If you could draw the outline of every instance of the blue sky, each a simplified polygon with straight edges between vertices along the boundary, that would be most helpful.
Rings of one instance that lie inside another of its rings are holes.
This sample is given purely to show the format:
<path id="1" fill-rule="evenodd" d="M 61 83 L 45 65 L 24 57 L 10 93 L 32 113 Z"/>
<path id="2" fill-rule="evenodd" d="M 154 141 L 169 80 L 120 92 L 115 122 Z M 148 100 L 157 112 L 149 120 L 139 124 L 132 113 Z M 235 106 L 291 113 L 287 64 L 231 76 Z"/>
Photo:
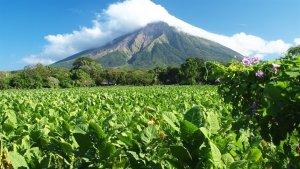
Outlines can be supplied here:
<path id="1" fill-rule="evenodd" d="M 144 22 L 128 22 L 132 27 L 121 21 L 120 17 L 130 15 L 123 8 L 130 7 L 134 7 L 129 9 L 145 8 L 147 10 L 148 6 L 153 6 L 153 10 L 144 15 L 146 19 L 152 13 L 167 11 L 171 15 L 192 25 L 212 33 L 219 35 L 226 36 L 229 46 L 237 46 L 230 40 L 240 41 L 250 39 L 254 39 L 250 46 L 253 45 L 253 49 L 242 50 L 241 48 L 249 46 L 246 42 L 242 42 L 243 46 L 236 47 L 236 49 L 247 54 L 270 55 L 278 55 L 280 51 L 273 51 L 273 47 L 269 47 L 275 44 L 285 49 L 287 45 L 295 45 L 295 39 L 300 37 L 300 24 L 299 20 L 300 0 L 207 0 L 153 0 L 152 4 L 144 6 L 137 0 L 127 0 L 136 2 L 127 5 L 121 4 L 125 1 L 107 0 L 16 0 L 0 0 L 0 70 L 11 70 L 20 69 L 35 60 L 39 60 L 44 63 L 48 63 L 43 61 L 48 59 L 49 63 L 58 60 L 80 50 L 102 44 L 119 34 L 125 33 L 141 26 Z M 111 20 L 115 21 L 116 17 L 120 28 L 113 31 L 104 29 L 115 29 L 115 27 L 103 28 L 108 26 Z M 264 40 L 264 49 L 260 49 L 254 44 L 261 44 L 260 38 Z M 108 6 L 117 2 L 121 3 L 116 10 Z M 94 39 L 94 43 L 83 41 L 87 37 Z M 62 51 L 62 53 L 52 52 L 57 49 Z M 158 8 L 158 4 L 162 6 L 164 10 Z M 94 32 L 86 36 L 86 32 Z M 57 42 L 62 39 L 65 43 Z M 128 16 L 129 20 L 135 18 Z M 131 16 L 138 14 L 133 12 Z M 120 30 L 126 30 L 124 33 Z M 178 22 L 176 20 L 175 27 Z"/>

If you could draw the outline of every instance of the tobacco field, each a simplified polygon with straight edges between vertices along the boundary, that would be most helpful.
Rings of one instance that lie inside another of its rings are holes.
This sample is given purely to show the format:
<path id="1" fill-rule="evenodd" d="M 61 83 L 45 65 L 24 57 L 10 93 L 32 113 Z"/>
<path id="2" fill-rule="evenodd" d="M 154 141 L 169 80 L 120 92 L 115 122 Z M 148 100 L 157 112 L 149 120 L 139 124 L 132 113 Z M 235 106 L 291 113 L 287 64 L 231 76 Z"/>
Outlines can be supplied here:
<path id="1" fill-rule="evenodd" d="M 284 146 L 275 146 L 271 143 L 263 140 L 258 131 L 250 127 L 244 128 L 238 124 L 232 116 L 232 106 L 224 103 L 217 91 L 217 87 L 207 86 L 154 86 L 150 87 L 117 87 L 85 88 L 42 90 L 14 90 L 2 91 L 0 95 L 0 110 L 1 168 L 281 168 L 288 165 L 289 161 L 284 156 Z"/>

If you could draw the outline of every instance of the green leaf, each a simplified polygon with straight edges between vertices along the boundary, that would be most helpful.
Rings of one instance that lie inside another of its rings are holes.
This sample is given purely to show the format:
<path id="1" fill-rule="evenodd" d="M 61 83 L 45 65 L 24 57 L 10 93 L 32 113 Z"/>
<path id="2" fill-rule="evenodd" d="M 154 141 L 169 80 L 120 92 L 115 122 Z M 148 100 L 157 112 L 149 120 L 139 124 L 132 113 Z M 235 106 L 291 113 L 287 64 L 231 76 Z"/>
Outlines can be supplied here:
<path id="1" fill-rule="evenodd" d="M 76 141 L 79 146 L 79 148 L 82 150 L 80 151 L 85 151 L 91 147 L 92 145 L 92 144 L 88 135 L 81 133 L 73 133 L 73 135 Z"/>
<path id="2" fill-rule="evenodd" d="M 134 168 L 145 168 L 145 162 L 139 158 L 138 154 L 136 152 L 132 151 L 127 151 L 126 154 L 129 159 L 131 167 Z"/>
<path id="3" fill-rule="evenodd" d="M 163 158 L 165 154 L 166 154 L 170 151 L 169 150 L 168 148 L 160 148 L 158 152 L 157 153 L 158 157 Z"/>
<path id="4" fill-rule="evenodd" d="M 12 165 L 14 169 L 17 169 L 21 167 L 29 168 L 25 159 L 23 156 L 16 152 L 8 152 L 8 158 L 11 162 Z"/>
<path id="5" fill-rule="evenodd" d="M 187 164 L 191 164 L 192 162 L 192 158 L 190 154 L 186 148 L 182 146 L 172 145 L 174 146 L 170 146 L 170 149 L 173 156 L 177 158 L 180 162 L 183 162 Z"/>
<path id="6" fill-rule="evenodd" d="M 62 141 L 58 144 L 60 144 L 60 146 L 65 153 L 69 154 L 73 152 L 73 148 L 72 147 L 69 143 Z"/>
<path id="7" fill-rule="evenodd" d="M 155 127 L 156 126 L 150 125 L 152 126 L 149 126 L 143 130 L 141 136 L 141 140 L 142 140 L 144 144 L 148 144 L 154 139 L 158 137 L 158 132 Z"/>
<path id="8" fill-rule="evenodd" d="M 6 116 L 6 120 L 4 122 L 3 127 L 2 127 L 4 131 L 9 133 L 13 131 L 17 126 L 17 118 L 15 112 L 10 110 L 7 110 L 5 113 Z"/>
<path id="9" fill-rule="evenodd" d="M 208 130 L 204 127 L 201 127 L 200 130 L 207 139 L 209 139 L 210 134 Z"/>
<path id="10" fill-rule="evenodd" d="M 148 106 L 147 105 L 146 110 L 151 113 L 155 112 L 155 109 L 152 107 Z"/>
<path id="11" fill-rule="evenodd" d="M 201 119 L 201 115 L 200 108 L 198 107 L 194 107 L 187 112 L 186 113 L 184 116 L 184 119 L 192 123 L 198 127 L 200 127 L 201 123 L 202 123 Z"/>
<path id="12" fill-rule="evenodd" d="M 228 153 L 227 153 L 223 155 L 222 156 L 222 160 L 226 166 L 227 167 L 229 167 L 234 161 L 233 157 Z"/>
<path id="13" fill-rule="evenodd" d="M 230 169 L 243 169 L 248 168 L 248 164 L 246 160 L 239 160 L 241 161 L 237 161 L 233 163 L 230 165 Z"/>
<path id="14" fill-rule="evenodd" d="M 6 112 L 6 116 L 9 118 L 6 120 L 13 124 L 16 125 L 17 123 L 17 118 L 15 112 L 11 110 L 10 110 Z"/>
<path id="15" fill-rule="evenodd" d="M 105 143 L 101 144 L 99 148 L 98 148 L 100 152 L 100 156 L 102 160 L 104 160 L 111 156 L 116 150 L 115 146 L 111 143 Z"/>
<path id="16" fill-rule="evenodd" d="M 118 134 L 117 137 L 119 140 L 120 141 L 126 145 L 128 146 L 132 146 L 133 144 L 132 143 L 132 139 L 130 137 L 121 135 L 122 134 Z"/>
<path id="17" fill-rule="evenodd" d="M 21 141 L 20 147 L 23 149 L 30 149 L 31 148 L 30 137 L 31 136 L 27 135 L 23 137 Z"/>
<path id="18" fill-rule="evenodd" d="M 276 86 L 273 86 L 277 84 L 270 83 L 271 84 L 267 84 L 264 91 L 265 95 L 269 96 L 271 98 L 281 98 L 282 88 L 280 88 Z"/>
<path id="19" fill-rule="evenodd" d="M 214 134 L 218 133 L 218 132 L 220 128 L 218 117 L 217 115 L 211 112 L 207 112 L 207 114 L 206 121 L 207 121 L 209 125 L 209 129 L 212 134 Z"/>
<path id="20" fill-rule="evenodd" d="M 68 133 L 70 133 L 71 129 L 71 127 L 69 123 L 68 123 L 64 120 L 63 120 L 61 125 L 64 131 Z"/>
<path id="21" fill-rule="evenodd" d="M 299 76 L 300 74 L 300 72 L 285 72 L 289 77 L 294 78 Z"/>
<path id="22" fill-rule="evenodd" d="M 174 130 L 179 131 L 179 129 L 176 125 L 175 123 L 178 123 L 178 119 L 177 118 L 173 113 L 169 112 L 164 112 L 166 113 L 162 113 L 164 114 L 162 115 L 164 119 Z"/>
<path id="23" fill-rule="evenodd" d="M 105 133 L 102 129 L 98 124 L 94 122 L 90 122 L 89 127 L 89 133 L 96 137 L 101 143 L 106 137 L 106 134 Z"/>
<path id="24" fill-rule="evenodd" d="M 180 127 L 181 137 L 183 140 L 189 141 L 192 137 L 195 131 L 199 129 L 199 128 L 195 126 L 195 125 L 188 121 L 184 120 L 180 123 Z"/>
<path id="25" fill-rule="evenodd" d="M 122 169 L 127 168 L 125 166 L 127 162 L 128 161 L 124 159 L 122 160 L 117 160 L 113 162 L 113 164 L 112 169 Z"/>
<path id="26" fill-rule="evenodd" d="M 250 161 L 256 162 L 260 160 L 258 159 L 260 159 L 262 155 L 261 150 L 256 147 L 254 148 L 252 148 L 249 153 L 247 159 Z"/>
<path id="27" fill-rule="evenodd" d="M 131 151 L 127 151 L 126 154 L 129 154 L 134 158 L 132 159 L 139 160 L 139 157 L 136 152 Z"/>
<path id="28" fill-rule="evenodd" d="M 213 163 L 216 167 L 221 167 L 222 163 L 222 157 L 221 153 L 218 148 L 214 143 L 210 142 L 211 154 L 211 159 Z"/>

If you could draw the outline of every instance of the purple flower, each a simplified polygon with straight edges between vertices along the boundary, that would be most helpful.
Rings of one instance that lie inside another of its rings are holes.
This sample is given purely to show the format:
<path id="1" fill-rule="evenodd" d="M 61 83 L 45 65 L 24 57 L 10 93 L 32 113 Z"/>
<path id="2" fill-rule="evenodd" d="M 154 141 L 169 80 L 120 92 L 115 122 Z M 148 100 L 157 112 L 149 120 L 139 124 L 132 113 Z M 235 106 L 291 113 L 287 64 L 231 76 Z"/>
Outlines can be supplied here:
<path id="1" fill-rule="evenodd" d="M 253 58 L 248 57 L 244 57 L 242 61 L 245 66 L 248 66 L 258 64 L 260 60 L 258 57 L 251 57 Z"/>
<path id="2" fill-rule="evenodd" d="M 251 59 L 248 57 L 244 57 L 242 61 L 244 65 L 248 66 L 251 65 Z"/>
<path id="3" fill-rule="evenodd" d="M 279 64 L 274 64 L 273 62 L 272 67 L 273 65 L 273 69 L 277 69 L 281 67 L 280 66 Z"/>
<path id="4" fill-rule="evenodd" d="M 277 71 L 280 67 L 280 65 L 278 64 L 274 64 L 273 62 L 272 67 L 273 65 L 273 70 L 274 70 L 276 74 L 277 72 Z"/>
<path id="5" fill-rule="evenodd" d="M 251 105 L 252 112 L 253 116 L 255 114 L 257 110 L 257 106 L 255 102 Z"/>
<path id="6" fill-rule="evenodd" d="M 258 64 L 260 60 L 259 59 L 258 57 L 255 57 L 251 58 L 251 63 L 254 64 Z"/>
<path id="7" fill-rule="evenodd" d="M 262 77 L 264 76 L 264 72 L 260 70 L 256 72 L 256 76 L 261 78 Z"/>
<path id="8" fill-rule="evenodd" d="M 293 165 L 289 164 L 287 169 L 293 169 Z"/>
<path id="9" fill-rule="evenodd" d="M 253 109 L 257 109 L 257 106 L 255 102 L 251 105 L 252 110 Z"/>
<path id="10" fill-rule="evenodd" d="M 220 78 L 218 78 L 214 81 L 217 83 L 220 83 L 220 81 L 221 83 Z"/>

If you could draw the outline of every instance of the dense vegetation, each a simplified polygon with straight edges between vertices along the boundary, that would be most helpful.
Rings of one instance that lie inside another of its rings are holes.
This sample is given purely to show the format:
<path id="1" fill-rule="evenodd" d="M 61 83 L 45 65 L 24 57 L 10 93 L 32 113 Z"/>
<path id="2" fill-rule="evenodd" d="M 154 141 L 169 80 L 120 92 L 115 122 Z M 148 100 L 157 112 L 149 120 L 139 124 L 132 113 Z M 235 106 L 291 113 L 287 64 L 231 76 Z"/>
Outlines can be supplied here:
<path id="1" fill-rule="evenodd" d="M 300 132 L 299 128 L 300 120 L 300 56 L 293 57 L 288 57 L 272 62 L 258 64 L 258 60 L 251 63 L 245 58 L 244 65 L 240 63 L 233 63 L 229 67 L 221 85 L 219 90 L 224 97 L 226 102 L 232 103 L 234 107 L 234 111 L 244 125 L 250 125 L 249 120 L 254 121 L 254 125 L 259 125 L 263 138 L 267 141 L 273 141 L 276 145 L 280 145 L 280 141 L 286 140 L 293 132 Z"/>
<path id="2" fill-rule="evenodd" d="M 15 168 L 21 167 L 36 168 L 151 168 L 264 168 L 269 167 L 282 168 L 295 163 L 286 156 L 283 147 L 275 147 L 272 142 L 264 141 L 257 130 L 232 124 L 238 120 L 231 116 L 232 109 L 230 105 L 224 104 L 215 87 L 180 86 L 161 87 L 133 87 L 89 88 L 61 90 L 14 90 L 2 92 L 0 98 L 1 116 L 1 167 L 7 167 L 11 165 Z"/>
<path id="3" fill-rule="evenodd" d="M 300 108 L 300 54 L 300 46 L 290 49 L 286 57 L 272 62 L 262 62 L 261 64 L 257 58 L 244 58 L 243 63 L 237 62 L 232 62 L 227 69 L 226 74 L 223 76 L 221 85 L 219 87 L 219 92 L 223 97 L 225 101 L 233 106 L 232 115 L 237 121 L 233 124 L 245 128 L 249 128 L 253 131 L 258 131 L 264 140 L 264 141 L 272 143 L 283 150 L 282 154 L 276 154 L 282 158 L 282 162 L 291 161 L 287 168 L 300 168 Z"/>
<path id="4" fill-rule="evenodd" d="M 162 68 L 158 67 L 152 70 L 126 69 L 112 69 L 114 68 L 105 69 L 95 61 L 86 57 L 78 58 L 73 64 L 73 68 L 69 70 L 61 68 L 57 68 L 49 66 L 44 66 L 40 64 L 26 67 L 22 70 L 15 72 L 0 72 L 0 89 L 28 89 L 51 88 L 60 88 L 83 87 L 91 87 L 109 84 L 126 85 L 146 85 L 169 84 L 214 84 L 216 79 L 224 73 L 225 68 L 223 64 L 216 62 L 205 62 L 197 58 L 188 58 L 185 63 L 178 67 L 172 67 Z"/>
<path id="5" fill-rule="evenodd" d="M 205 168 L 266 168 L 279 169 L 284 168 L 295 169 L 300 168 L 300 65 L 299 46 L 290 49 L 286 57 L 275 61 L 267 62 L 260 62 L 258 58 L 244 58 L 242 62 L 233 61 L 226 66 L 216 62 L 204 62 L 198 59 L 189 59 L 178 68 L 156 69 L 147 72 L 153 75 L 152 83 L 177 84 L 219 83 L 219 87 L 207 86 L 173 86 L 127 87 L 59 89 L 21 90 L 12 90 L 2 91 L 0 95 L 0 145 L 0 168 L 180 168 L 188 168 L 192 169 Z M 43 79 L 47 73 L 61 75 L 68 75 L 72 85 L 84 84 L 88 86 L 93 86 L 100 82 L 104 72 L 112 72 L 102 69 L 101 65 L 87 58 L 82 58 L 73 63 L 73 67 L 70 71 L 44 67 L 40 64 L 35 68 L 19 72 L 14 77 L 29 77 L 33 79 L 9 81 L 9 84 L 38 84 L 43 87 Z M 110 77 L 123 78 L 125 74 L 116 76 L 113 72 Z M 56 78 L 51 80 L 55 84 L 60 84 L 60 79 Z M 35 71 L 44 73 L 38 76 Z"/>

